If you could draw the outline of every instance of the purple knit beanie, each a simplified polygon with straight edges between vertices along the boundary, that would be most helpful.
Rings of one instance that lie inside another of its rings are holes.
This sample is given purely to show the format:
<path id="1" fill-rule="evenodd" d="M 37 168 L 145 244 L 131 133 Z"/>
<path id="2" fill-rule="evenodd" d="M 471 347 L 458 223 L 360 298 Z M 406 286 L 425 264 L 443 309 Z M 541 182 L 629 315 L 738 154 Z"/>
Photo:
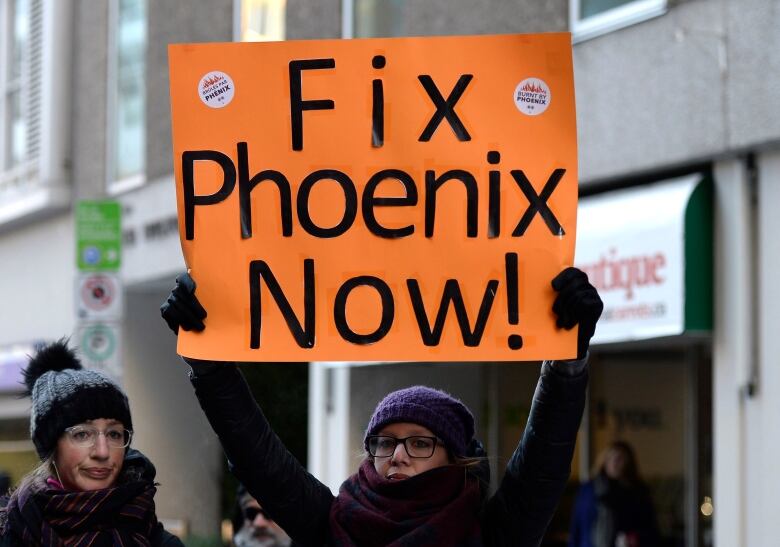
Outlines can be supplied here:
<path id="1" fill-rule="evenodd" d="M 443 441 L 452 454 L 456 456 L 464 456 L 468 445 L 474 435 L 474 419 L 472 414 L 462 402 L 442 391 L 423 386 L 415 386 L 390 393 L 378 404 L 369 422 L 364 438 L 364 445 L 367 450 L 367 437 L 376 434 L 386 425 L 401 422 L 408 422 L 422 425 L 430 430 Z"/>

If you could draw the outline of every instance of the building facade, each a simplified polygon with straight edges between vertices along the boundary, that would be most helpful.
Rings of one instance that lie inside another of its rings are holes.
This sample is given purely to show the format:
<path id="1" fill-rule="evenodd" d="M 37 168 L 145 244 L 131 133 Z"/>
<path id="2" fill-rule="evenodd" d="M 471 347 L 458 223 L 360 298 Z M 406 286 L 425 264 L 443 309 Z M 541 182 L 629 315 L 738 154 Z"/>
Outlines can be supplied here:
<path id="1" fill-rule="evenodd" d="M 159 479 L 158 514 L 173 526 L 202 537 L 218 533 L 222 454 L 192 393 L 172 335 L 166 331 L 156 311 L 183 265 L 179 246 L 174 194 L 167 70 L 167 44 L 182 42 L 573 31 L 582 210 L 576 263 L 603 277 L 601 291 L 614 304 L 594 342 L 589 403 L 573 468 L 573 480 L 550 532 L 549 544 L 565 541 L 571 502 L 579 481 L 587 478 L 600 450 L 617 437 L 637 447 L 643 472 L 652 487 L 664 536 L 675 545 L 772 546 L 772 501 L 780 481 L 771 456 L 780 443 L 780 376 L 772 365 L 780 347 L 772 325 L 777 324 L 780 295 L 773 273 L 780 267 L 780 247 L 773 240 L 780 221 L 773 212 L 780 199 L 780 4 L 775 0 L 491 0 L 286 0 L 107 0 L 0 0 L 0 263 L 0 304 L 0 464 L 17 477 L 34 461 L 31 443 L 25 441 L 29 407 L 17 397 L 18 366 L 36 344 L 74 334 L 76 323 L 74 205 L 80 199 L 117 199 L 123 208 L 121 368 L 137 428 L 134 443 L 156 463 Z M 364 423 L 378 400 L 391 389 L 421 382 L 449 390 L 475 409 L 480 433 L 498 466 L 506 461 L 522 431 L 539 368 L 531 363 L 391 364 L 314 363 L 309 368 L 309 468 L 334 489 L 357 466 Z M 586 208 L 648 202 L 657 191 L 664 195 L 654 216 L 648 208 L 619 227 L 589 234 Z M 628 304 L 626 286 L 615 277 L 663 254 L 662 283 L 650 284 L 646 265 Z M 616 234 L 631 225 L 631 243 L 648 243 L 630 249 Z M 678 230 L 668 237 L 650 238 L 652 230 Z M 673 263 L 669 242 L 680 248 Z"/>

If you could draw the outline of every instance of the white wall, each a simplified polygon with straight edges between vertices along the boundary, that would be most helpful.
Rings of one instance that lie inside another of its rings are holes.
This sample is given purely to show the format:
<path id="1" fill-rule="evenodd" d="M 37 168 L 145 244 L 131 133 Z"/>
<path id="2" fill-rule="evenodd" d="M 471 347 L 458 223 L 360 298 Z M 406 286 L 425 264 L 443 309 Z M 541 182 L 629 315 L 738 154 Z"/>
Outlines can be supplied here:
<path id="1" fill-rule="evenodd" d="M 0 232 L 0 307 L 0 345 L 44 339 L 52 340 L 71 335 L 74 324 L 75 244 L 73 217 L 68 213 L 6 232 Z"/>
<path id="2" fill-rule="evenodd" d="M 133 446 L 148 456 L 157 468 L 157 479 L 160 484 L 155 500 L 159 519 L 187 519 L 191 532 L 202 535 L 214 535 L 219 533 L 222 453 L 217 439 L 200 408 L 188 378 L 189 367 L 176 355 L 176 339 L 160 316 L 159 307 L 167 292 L 132 292 L 126 293 L 126 317 L 123 332 L 124 383 L 130 402 L 135 432 Z"/>
<path id="3" fill-rule="evenodd" d="M 747 175 L 741 159 L 733 159 L 717 163 L 715 170 L 715 232 L 714 287 L 715 297 L 713 351 L 713 441 L 714 529 L 716 545 L 723 547 L 745 545 L 745 494 L 743 487 L 745 464 L 744 412 L 740 390 L 745 380 L 745 371 L 750 360 L 750 334 L 751 329 L 750 292 L 751 249 L 749 223 L 750 214 Z"/>
<path id="4" fill-rule="evenodd" d="M 780 369 L 777 364 L 780 353 L 780 339 L 777 334 L 780 323 L 780 288 L 778 284 L 780 269 L 780 245 L 777 241 L 777 235 L 780 231 L 780 217 L 776 208 L 780 205 L 780 151 L 774 151 L 759 155 L 757 234 L 758 250 L 756 259 L 758 291 L 759 297 L 753 303 L 756 320 L 758 373 L 757 396 L 745 400 L 744 429 L 744 489 L 743 508 L 745 536 L 745 545 L 765 547 L 777 545 L 778 538 L 776 522 L 777 498 L 780 487 L 780 469 L 776 463 L 780 448 Z M 731 442 L 738 442 L 738 437 Z"/>

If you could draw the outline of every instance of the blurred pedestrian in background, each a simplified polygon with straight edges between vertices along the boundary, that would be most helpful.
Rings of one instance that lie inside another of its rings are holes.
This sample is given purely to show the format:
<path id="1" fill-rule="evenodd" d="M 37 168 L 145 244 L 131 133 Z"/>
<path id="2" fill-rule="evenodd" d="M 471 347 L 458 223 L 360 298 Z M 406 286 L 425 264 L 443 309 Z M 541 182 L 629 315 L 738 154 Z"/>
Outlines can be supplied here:
<path id="1" fill-rule="evenodd" d="M 570 547 L 656 547 L 660 541 L 655 512 L 648 488 L 641 478 L 636 457 L 633 449 L 627 442 L 615 441 L 600 456 L 595 475 L 592 480 L 584 484 L 581 488 L 576 501 L 569 544 Z"/>
<path id="2" fill-rule="evenodd" d="M 239 484 L 236 496 L 236 513 L 233 519 L 233 542 L 236 547 L 291 547 L 291 539 L 277 523 L 273 521 L 256 500 L 249 494 L 244 486 Z"/>
<path id="3" fill-rule="evenodd" d="M 366 456 L 357 473 L 344 482 L 337 497 L 294 459 L 272 430 L 235 364 L 187 360 L 193 369 L 191 378 L 201 405 L 222 444 L 235 475 L 297 544 L 316 546 L 373 547 L 424 545 L 463 547 L 510 545 L 517 547 L 539 545 L 566 484 L 585 399 L 588 347 L 603 306 L 596 290 L 581 271 L 568 267 L 551 282 L 558 294 L 552 308 L 559 327 L 570 329 L 578 325 L 577 359 L 571 362 L 544 362 L 525 432 L 494 495 L 486 500 L 486 460 L 475 437 L 474 416 L 462 402 L 444 392 L 421 385 L 387 394 L 370 417 L 364 438 Z M 204 330 L 206 312 L 196 298 L 194 279 L 184 274 L 160 311 L 171 329 Z"/>
<path id="4" fill-rule="evenodd" d="M 18 488 L 8 497 L 3 498 L 0 513 L 0 545 L 49 546 L 72 545 L 107 546 L 183 546 L 178 539 L 164 530 L 156 518 L 154 499 L 156 490 L 154 465 L 139 452 L 129 449 L 133 426 L 127 397 L 117 384 L 101 372 L 83 369 L 74 353 L 62 340 L 43 348 L 30 361 L 24 373 L 27 393 L 32 399 L 30 426 L 31 438 L 42 463 L 21 480 Z"/>

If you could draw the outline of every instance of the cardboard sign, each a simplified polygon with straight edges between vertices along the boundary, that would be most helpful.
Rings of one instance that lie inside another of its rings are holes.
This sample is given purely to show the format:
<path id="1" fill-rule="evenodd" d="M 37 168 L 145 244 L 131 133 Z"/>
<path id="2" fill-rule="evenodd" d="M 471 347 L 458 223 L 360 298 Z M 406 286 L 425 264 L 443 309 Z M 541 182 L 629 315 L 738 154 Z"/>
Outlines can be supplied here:
<path id="1" fill-rule="evenodd" d="M 575 113 L 570 34 L 523 35 L 171 45 L 169 49 L 175 173 L 181 241 L 185 259 L 197 284 L 196 294 L 208 312 L 204 333 L 179 333 L 179 353 L 196 358 L 247 361 L 369 361 L 392 360 L 433 361 L 517 360 L 574 357 L 577 331 L 559 331 L 554 325 L 552 278 L 572 261 L 576 232 L 577 180 Z"/>

